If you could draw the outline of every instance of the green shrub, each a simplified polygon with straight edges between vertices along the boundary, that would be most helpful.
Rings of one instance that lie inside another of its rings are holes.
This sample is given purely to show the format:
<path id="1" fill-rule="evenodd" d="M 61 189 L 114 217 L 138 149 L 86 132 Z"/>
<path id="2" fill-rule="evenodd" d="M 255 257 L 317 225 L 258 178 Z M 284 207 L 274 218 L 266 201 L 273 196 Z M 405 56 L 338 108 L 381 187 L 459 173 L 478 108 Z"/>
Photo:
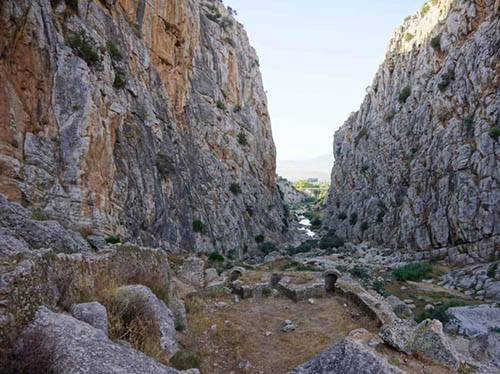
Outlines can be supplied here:
<path id="1" fill-rule="evenodd" d="M 500 327 L 491 327 L 490 330 L 492 332 L 500 334 Z"/>
<path id="2" fill-rule="evenodd" d="M 405 39 L 407 42 L 411 41 L 414 37 L 414 35 L 410 33 L 406 33 L 405 35 Z"/>
<path id="3" fill-rule="evenodd" d="M 356 212 L 355 212 L 350 215 L 350 217 L 349 222 L 351 226 L 354 226 L 357 222 L 358 216 Z"/>
<path id="4" fill-rule="evenodd" d="M 166 177 L 170 175 L 175 173 L 175 168 L 174 164 L 171 159 L 171 158 L 159 152 L 156 156 L 156 166 L 160 175 L 163 177 Z"/>
<path id="5" fill-rule="evenodd" d="M 67 36 L 66 41 L 76 55 L 81 58 L 91 67 L 97 68 L 101 68 L 101 64 L 102 60 L 98 50 L 94 47 L 98 44 L 90 37 L 89 37 L 83 29 L 80 29 L 80 31 L 75 33 L 71 33 Z"/>
<path id="6" fill-rule="evenodd" d="M 362 165 L 360 169 L 360 172 L 363 173 L 364 173 L 369 170 L 369 166 L 367 165 Z"/>
<path id="7" fill-rule="evenodd" d="M 411 95 L 411 87 L 409 86 L 407 86 L 403 88 L 399 94 L 398 99 L 399 102 L 403 104 L 404 104 Z"/>
<path id="8" fill-rule="evenodd" d="M 263 242 L 265 243 L 261 243 L 259 246 L 260 251 L 264 253 L 264 255 L 267 255 L 277 250 L 276 244 L 272 242 Z"/>
<path id="9" fill-rule="evenodd" d="M 362 267 L 363 266 L 356 265 L 350 270 L 349 271 L 350 274 L 355 277 L 361 279 L 366 279 L 370 278 L 370 276 L 366 268 Z"/>
<path id="10" fill-rule="evenodd" d="M 438 85 L 439 90 L 443 93 L 446 89 L 455 78 L 455 73 L 453 68 L 449 68 L 447 72 L 446 73 L 442 75 L 441 81 Z"/>
<path id="11" fill-rule="evenodd" d="M 339 236 L 337 236 L 335 232 L 331 231 L 326 235 L 319 241 L 319 248 L 322 249 L 329 249 L 342 247 L 345 243 L 345 239 Z"/>
<path id="12" fill-rule="evenodd" d="M 193 231 L 197 233 L 201 233 L 205 231 L 206 225 L 200 220 L 197 220 L 193 221 Z"/>
<path id="13" fill-rule="evenodd" d="M 268 287 L 264 287 L 266 288 L 263 288 L 262 292 L 263 296 L 267 297 L 271 296 L 272 292 L 272 290 Z"/>
<path id="14" fill-rule="evenodd" d="M 491 128 L 489 132 L 489 136 L 497 142 L 500 136 L 500 126 L 497 124 L 495 127 Z"/>
<path id="15" fill-rule="evenodd" d="M 114 41 L 110 40 L 106 44 L 108 52 L 109 53 L 112 60 L 115 61 L 121 61 L 123 57 L 121 51 L 119 47 Z"/>
<path id="16" fill-rule="evenodd" d="M 234 48 L 235 47 L 235 43 L 232 38 L 228 37 L 227 36 L 224 40 L 230 45 Z"/>
<path id="17" fill-rule="evenodd" d="M 200 360 L 198 356 L 193 352 L 186 349 L 181 349 L 169 360 L 169 364 L 178 370 L 187 370 L 193 368 L 200 368 Z"/>
<path id="18" fill-rule="evenodd" d="M 311 251 L 313 243 L 314 243 L 315 245 L 316 241 L 307 241 L 300 244 L 300 245 L 294 248 L 295 247 L 288 247 L 287 249 L 287 253 L 288 251 L 290 255 L 294 255 L 300 253 L 306 253 Z"/>
<path id="19" fill-rule="evenodd" d="M 344 212 L 342 212 L 338 214 L 337 217 L 338 219 L 343 221 L 343 220 L 347 219 L 347 214 Z"/>
<path id="20" fill-rule="evenodd" d="M 120 242 L 120 241 L 119 237 L 113 236 L 109 236 L 105 238 L 106 243 L 112 244 L 116 244 Z"/>
<path id="21" fill-rule="evenodd" d="M 260 234 L 261 235 L 258 235 L 255 237 L 255 241 L 258 243 L 263 243 L 265 239 L 264 235 Z"/>
<path id="22" fill-rule="evenodd" d="M 433 49 L 438 52 L 441 52 L 441 35 L 437 35 L 436 37 L 432 38 L 430 44 Z"/>
<path id="23" fill-rule="evenodd" d="M 491 265 L 490 265 L 487 271 L 487 276 L 490 278 L 495 278 L 495 274 L 498 267 L 498 263 L 496 263 Z"/>
<path id="24" fill-rule="evenodd" d="M 113 83 L 113 87 L 116 89 L 122 89 L 126 87 L 126 75 L 122 68 L 117 67 L 114 69 L 115 73 L 115 78 Z"/>
<path id="25" fill-rule="evenodd" d="M 231 183 L 230 186 L 229 190 L 235 195 L 241 194 L 242 190 L 240 186 L 239 183 Z"/>
<path id="26" fill-rule="evenodd" d="M 430 5 L 428 4 L 424 4 L 424 5 L 421 10 L 421 17 L 425 17 L 425 16 L 430 10 Z"/>
<path id="27" fill-rule="evenodd" d="M 175 320 L 175 327 L 176 331 L 182 332 L 183 331 L 186 329 L 186 326 L 183 320 L 178 315 Z"/>
<path id="28" fill-rule="evenodd" d="M 76 12 L 78 12 L 78 0 L 65 0 L 66 6 L 70 9 Z"/>
<path id="29" fill-rule="evenodd" d="M 226 106 L 224 102 L 223 101 L 219 99 L 216 104 L 218 109 L 224 110 L 224 111 L 226 110 Z"/>
<path id="30" fill-rule="evenodd" d="M 368 230 L 369 226 L 367 222 L 365 221 L 364 221 L 361 223 L 361 227 L 360 228 L 363 233 L 365 231 Z"/>
<path id="31" fill-rule="evenodd" d="M 386 114 L 384 118 L 385 121 L 387 122 L 391 122 L 394 118 L 397 113 L 398 112 L 394 109 L 390 109 Z"/>
<path id="32" fill-rule="evenodd" d="M 372 284 L 371 288 L 381 295 L 385 297 L 389 296 L 389 291 L 388 293 L 385 289 L 385 284 L 383 281 L 375 280 Z"/>
<path id="33" fill-rule="evenodd" d="M 363 128 L 357 135 L 354 140 L 354 145 L 356 146 L 358 145 L 360 140 L 363 138 L 366 140 L 368 140 L 369 136 L 369 132 L 367 128 Z"/>
<path id="34" fill-rule="evenodd" d="M 246 135 L 242 132 L 240 132 L 237 137 L 238 141 L 239 144 L 244 145 L 248 145 L 248 143 Z"/>
<path id="35" fill-rule="evenodd" d="M 394 277 L 400 281 L 405 281 L 409 280 L 418 282 L 424 279 L 431 273 L 432 273 L 433 269 L 432 265 L 426 262 L 417 262 L 399 267 L 393 270 Z"/>
<path id="36" fill-rule="evenodd" d="M 436 306 L 435 308 L 430 310 L 424 311 L 415 317 L 415 322 L 419 323 L 427 319 L 435 319 L 440 321 L 444 324 L 450 321 L 451 317 L 447 312 L 448 309 L 453 307 L 464 306 L 465 303 L 452 301 L 440 306 Z"/>
<path id="37" fill-rule="evenodd" d="M 209 261 L 214 262 L 224 262 L 224 257 L 218 252 L 211 252 L 208 257 Z"/>
<path id="38" fill-rule="evenodd" d="M 322 224 L 322 220 L 318 217 L 316 217 L 311 221 L 311 225 L 314 226 L 320 226 Z"/>

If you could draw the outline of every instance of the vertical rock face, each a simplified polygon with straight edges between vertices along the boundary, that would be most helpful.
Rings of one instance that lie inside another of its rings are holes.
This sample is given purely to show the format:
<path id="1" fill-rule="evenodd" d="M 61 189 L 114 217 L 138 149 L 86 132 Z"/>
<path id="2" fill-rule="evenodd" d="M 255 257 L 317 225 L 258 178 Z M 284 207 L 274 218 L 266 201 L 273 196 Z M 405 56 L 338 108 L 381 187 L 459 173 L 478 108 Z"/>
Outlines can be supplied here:
<path id="1" fill-rule="evenodd" d="M 444 258 L 457 263 L 489 260 L 500 243 L 500 77 L 500 1 L 488 0 L 475 1 L 435 0 L 426 3 L 420 11 L 405 20 L 404 24 L 396 30 L 389 45 L 385 61 L 380 67 L 359 111 L 352 114 L 336 134 L 334 141 L 335 164 L 333 170 L 326 227 L 354 241 L 367 241 L 404 250 L 418 258 Z"/>
<path id="2" fill-rule="evenodd" d="M 0 189 L 11 200 L 38 207 L 45 215 L 85 229 L 134 239 L 144 244 L 193 250 L 251 248 L 255 246 L 254 236 L 261 233 L 278 241 L 287 234 L 282 202 L 275 184 L 275 150 L 257 56 L 242 27 L 220 1 L 180 0 L 5 0 L 0 6 Z M 193 233 L 193 222 L 198 220 L 204 223 L 202 233 Z"/>

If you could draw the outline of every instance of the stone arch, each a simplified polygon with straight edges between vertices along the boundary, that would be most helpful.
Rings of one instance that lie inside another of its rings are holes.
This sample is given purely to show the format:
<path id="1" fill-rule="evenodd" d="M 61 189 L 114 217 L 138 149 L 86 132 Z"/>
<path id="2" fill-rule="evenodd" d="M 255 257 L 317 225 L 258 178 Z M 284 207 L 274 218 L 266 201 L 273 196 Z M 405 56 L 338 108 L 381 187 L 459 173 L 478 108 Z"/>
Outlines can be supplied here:
<path id="1" fill-rule="evenodd" d="M 341 275 L 338 271 L 334 270 L 328 270 L 324 273 L 325 283 L 325 288 L 327 293 L 334 293 L 335 291 L 335 285 L 338 279 Z"/>
<path id="2" fill-rule="evenodd" d="M 233 282 L 240 278 L 243 274 L 245 271 L 245 269 L 240 267 L 236 267 L 230 270 L 230 281 Z"/>

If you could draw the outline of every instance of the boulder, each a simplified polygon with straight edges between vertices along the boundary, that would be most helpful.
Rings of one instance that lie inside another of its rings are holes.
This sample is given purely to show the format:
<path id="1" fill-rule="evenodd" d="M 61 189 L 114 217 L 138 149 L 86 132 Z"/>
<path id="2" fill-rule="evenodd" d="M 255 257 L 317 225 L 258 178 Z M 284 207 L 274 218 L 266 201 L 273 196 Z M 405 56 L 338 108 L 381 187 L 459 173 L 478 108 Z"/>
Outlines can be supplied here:
<path id="1" fill-rule="evenodd" d="M 452 369 L 457 370 L 460 364 L 460 360 L 456 351 L 453 345 L 443 333 L 443 327 L 441 322 L 437 320 L 424 320 L 416 328 L 413 338 L 412 347 L 413 352 L 420 354 L 427 358 L 441 363 L 452 368 Z"/>
<path id="2" fill-rule="evenodd" d="M 480 306 L 470 306 L 449 308 L 447 312 L 452 317 L 445 327 L 446 331 L 452 331 L 470 337 L 483 335 L 487 335 L 490 330 L 500 326 L 500 308 L 493 308 L 488 305 L 484 305 Z"/>
<path id="3" fill-rule="evenodd" d="M 108 325 L 107 314 L 106 310 L 104 306 L 97 301 L 87 303 L 75 304 L 71 305 L 70 311 L 73 317 L 81 321 L 85 322 L 98 329 L 102 331 L 107 335 L 108 331 Z"/>
<path id="4" fill-rule="evenodd" d="M 205 282 L 208 284 L 216 280 L 218 280 L 219 277 L 216 269 L 214 268 L 210 268 L 205 270 Z"/>
<path id="5" fill-rule="evenodd" d="M 154 293 L 147 287 L 142 285 L 131 285 L 118 288 L 115 293 L 116 300 L 120 305 L 120 310 L 124 313 L 136 316 L 141 316 L 146 319 L 153 320 L 160 332 L 160 338 L 158 343 L 161 349 L 171 358 L 179 349 L 175 331 L 175 317 L 171 311 L 162 300 L 158 299 Z"/>
<path id="6" fill-rule="evenodd" d="M 475 338 L 470 342 L 469 349 L 472 355 L 475 359 L 489 364 L 498 368 L 500 367 L 500 332 L 491 331 L 488 335 L 478 336 L 480 337 Z"/>
<path id="7" fill-rule="evenodd" d="M 407 303 L 402 301 L 397 297 L 392 295 L 388 297 L 387 296 L 386 300 L 391 306 L 394 312 L 398 317 L 403 318 L 410 318 L 414 315 L 411 309 Z"/>
<path id="8" fill-rule="evenodd" d="M 55 313 L 42 306 L 37 312 L 35 319 L 25 330 L 15 346 L 14 359 L 24 367 L 29 366 L 35 373 L 37 369 L 56 374 L 65 374 L 69 373 L 78 374 L 90 373 L 95 374 L 177 374 L 177 370 L 167 367 L 138 351 L 114 342 L 109 339 L 104 332 L 72 317 L 64 314 Z"/>
<path id="9" fill-rule="evenodd" d="M 419 354 L 427 358 L 441 363 L 454 369 L 457 369 L 460 363 L 457 353 L 452 344 L 443 332 L 443 327 L 441 322 L 437 320 L 425 320 L 415 327 L 410 321 L 400 320 L 385 324 L 379 329 L 379 335 L 385 342 L 398 350 L 407 354 Z"/>
<path id="10" fill-rule="evenodd" d="M 289 374 L 391 374 L 402 373 L 402 371 L 388 363 L 386 359 L 378 355 L 371 345 L 378 339 L 363 328 L 350 333 L 348 337 L 333 345 L 312 358 L 312 359 L 289 372 Z"/>

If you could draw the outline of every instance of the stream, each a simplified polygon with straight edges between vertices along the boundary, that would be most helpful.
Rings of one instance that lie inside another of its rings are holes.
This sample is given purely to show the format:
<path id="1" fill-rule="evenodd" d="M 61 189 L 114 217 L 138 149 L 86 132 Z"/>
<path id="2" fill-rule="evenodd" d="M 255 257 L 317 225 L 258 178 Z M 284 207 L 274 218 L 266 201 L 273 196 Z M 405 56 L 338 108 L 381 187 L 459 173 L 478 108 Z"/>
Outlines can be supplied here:
<path id="1" fill-rule="evenodd" d="M 310 230 L 311 223 L 309 219 L 302 215 L 298 215 L 299 223 L 302 226 L 298 228 L 300 229 L 298 230 L 305 231 L 308 236 L 312 238 L 316 235 L 315 234 L 314 232 Z"/>

